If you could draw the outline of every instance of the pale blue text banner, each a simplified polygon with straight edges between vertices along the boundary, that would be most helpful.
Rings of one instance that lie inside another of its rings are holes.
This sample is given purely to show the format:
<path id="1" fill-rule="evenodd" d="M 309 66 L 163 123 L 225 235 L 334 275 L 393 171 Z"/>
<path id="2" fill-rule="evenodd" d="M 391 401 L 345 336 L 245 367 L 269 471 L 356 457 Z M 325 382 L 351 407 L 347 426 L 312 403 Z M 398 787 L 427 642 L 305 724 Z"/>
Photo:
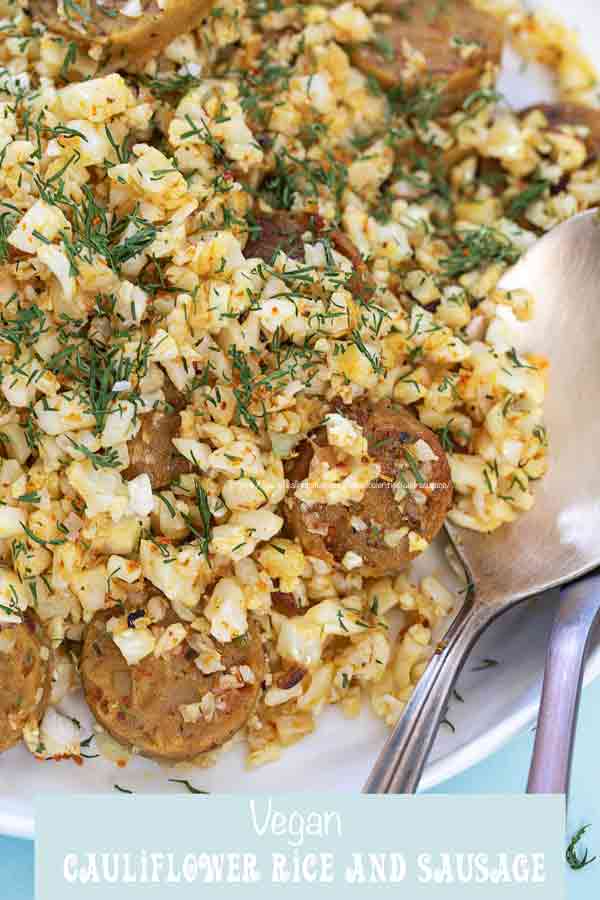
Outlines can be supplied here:
<path id="1" fill-rule="evenodd" d="M 564 798 L 535 796 L 385 796 L 331 794 L 171 796 L 127 795 L 103 796 L 45 796 L 38 798 L 36 812 L 36 900 L 78 900 L 82 898 L 117 900 L 167 896 L 171 898 L 230 897 L 233 887 L 238 900 L 281 900 L 283 889 L 301 898 L 326 894 L 328 898 L 356 897 L 362 900 L 393 894 L 395 898 L 457 900 L 509 898 L 565 900 L 564 841 Z"/>

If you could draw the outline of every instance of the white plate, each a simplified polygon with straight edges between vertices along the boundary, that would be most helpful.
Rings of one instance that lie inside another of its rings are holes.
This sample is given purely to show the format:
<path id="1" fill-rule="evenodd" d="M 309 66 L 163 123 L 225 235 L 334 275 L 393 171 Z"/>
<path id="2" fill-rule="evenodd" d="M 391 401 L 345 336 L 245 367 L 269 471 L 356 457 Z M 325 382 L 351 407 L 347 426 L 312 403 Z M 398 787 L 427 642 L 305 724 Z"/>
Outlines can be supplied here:
<path id="1" fill-rule="evenodd" d="M 0 756 L 0 833 L 31 837 L 34 831 L 33 796 L 46 792 L 113 792 L 115 783 L 140 792 L 172 792 L 181 788 L 168 782 L 169 777 L 189 778 L 195 785 L 211 791 L 244 792 L 307 790 L 359 791 L 384 740 L 387 729 L 366 710 L 359 721 L 345 721 L 337 709 L 329 709 L 321 718 L 314 734 L 288 750 L 279 762 L 249 773 L 244 770 L 241 747 L 225 755 L 216 768 L 170 771 L 139 758 L 121 770 L 101 759 L 87 760 L 81 768 L 70 761 L 38 763 L 22 746 Z M 452 701 L 448 717 L 456 729 L 442 728 L 423 778 L 422 788 L 429 788 L 455 775 L 489 755 L 533 721 L 536 714 L 547 638 L 556 601 L 556 592 L 518 606 L 495 623 L 477 644 L 460 680 L 459 691 L 465 702 Z M 552 96 L 550 80 L 542 71 L 520 71 L 519 63 L 508 54 L 500 88 L 517 108 Z M 596 59 L 600 58 L 600 21 L 595 0 L 571 0 L 566 11 L 561 0 L 548 0 L 543 4 L 566 16 L 579 27 L 585 49 Z M 600 674 L 600 629 L 587 666 L 586 683 Z M 81 719 L 85 735 L 91 733 L 90 719 L 82 704 L 74 701 L 67 711 Z M 430 551 L 418 567 L 430 571 L 444 566 L 439 552 Z M 499 665 L 474 673 L 480 660 L 489 657 L 499 660 Z"/>

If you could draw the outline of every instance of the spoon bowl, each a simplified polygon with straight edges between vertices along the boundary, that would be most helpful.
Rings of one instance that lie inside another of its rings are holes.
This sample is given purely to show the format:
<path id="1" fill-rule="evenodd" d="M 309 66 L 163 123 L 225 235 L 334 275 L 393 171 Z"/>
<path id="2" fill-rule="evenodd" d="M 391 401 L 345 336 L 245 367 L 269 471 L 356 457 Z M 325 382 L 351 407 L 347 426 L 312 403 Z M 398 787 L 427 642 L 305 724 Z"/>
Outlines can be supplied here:
<path id="1" fill-rule="evenodd" d="M 594 413 L 600 401 L 600 222 L 594 209 L 570 219 L 540 239 L 502 278 L 499 286 L 506 290 L 526 289 L 537 299 L 533 321 L 514 324 L 514 344 L 516 352 L 530 351 L 550 359 L 550 385 L 544 406 L 551 450 L 550 470 L 538 484 L 533 509 L 513 523 L 487 535 L 446 524 L 446 531 L 466 571 L 471 587 L 444 639 L 439 644 L 406 709 L 379 756 L 365 788 L 366 793 L 415 792 L 453 686 L 473 643 L 492 620 L 521 600 L 576 579 L 600 565 L 600 416 Z"/>
<path id="2" fill-rule="evenodd" d="M 540 239 L 505 275 L 499 285 L 506 290 L 525 288 L 536 297 L 535 315 L 530 322 L 517 323 L 514 338 L 517 351 L 533 351 L 550 359 L 550 382 L 544 408 L 551 453 L 548 473 L 538 482 L 533 509 L 513 523 L 486 536 L 447 524 L 446 529 L 477 587 L 478 595 L 505 608 L 521 599 L 580 576 L 600 564 L 600 417 L 594 412 L 600 399 L 600 223 L 596 209 L 572 218 Z"/>

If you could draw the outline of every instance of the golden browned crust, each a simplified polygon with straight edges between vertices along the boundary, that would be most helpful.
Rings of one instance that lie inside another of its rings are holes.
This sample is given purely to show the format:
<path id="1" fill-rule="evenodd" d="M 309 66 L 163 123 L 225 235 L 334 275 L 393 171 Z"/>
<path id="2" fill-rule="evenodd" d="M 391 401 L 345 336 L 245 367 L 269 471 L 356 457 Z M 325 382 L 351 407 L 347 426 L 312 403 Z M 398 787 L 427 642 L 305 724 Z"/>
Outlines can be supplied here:
<path id="1" fill-rule="evenodd" d="M 96 719 L 118 742 L 152 758 L 176 761 L 188 760 L 222 745 L 243 727 L 255 707 L 265 669 L 264 653 L 257 628 L 251 624 L 247 635 L 228 644 L 218 645 L 224 667 L 247 665 L 254 671 L 255 682 L 220 694 L 224 707 L 216 710 L 212 721 L 185 722 L 179 709 L 181 705 L 197 703 L 211 690 L 218 697 L 218 681 L 222 673 L 204 675 L 193 662 L 197 655 L 184 643 L 163 657 L 148 656 L 136 665 L 129 666 L 105 625 L 111 615 L 110 611 L 98 613 L 86 629 L 80 668 L 86 699 Z M 170 613 L 160 624 L 167 625 L 179 621 L 174 614 Z"/>
<path id="2" fill-rule="evenodd" d="M 348 551 L 362 557 L 364 569 L 369 575 L 378 576 L 403 570 L 417 553 L 410 553 L 408 535 L 395 547 L 385 546 L 384 532 L 408 527 L 430 543 L 441 528 L 452 500 L 452 487 L 448 461 L 437 437 L 404 408 L 384 402 L 371 405 L 366 402 L 357 402 L 348 407 L 340 406 L 339 412 L 361 425 L 368 440 L 369 456 L 381 466 L 381 478 L 369 486 L 361 502 L 347 506 L 335 504 L 302 504 L 291 489 L 284 503 L 284 512 L 288 528 L 297 537 L 308 554 L 325 560 L 332 564 L 340 562 Z M 411 449 L 419 438 L 428 443 L 436 457 L 429 465 L 427 484 L 419 485 L 419 492 L 426 495 L 427 501 L 421 506 L 409 494 L 402 506 L 394 498 L 392 484 L 401 479 L 401 466 L 406 466 L 408 452 L 414 460 Z M 286 474 L 292 484 L 306 480 L 315 448 L 327 444 L 324 429 L 320 429 L 301 445 L 298 456 L 288 464 Z M 354 530 L 351 521 L 354 516 L 361 519 L 367 527 L 361 531 Z"/>
<path id="3" fill-rule="evenodd" d="M 13 642 L 10 651 L 0 650 L 0 752 L 7 750 L 21 739 L 25 725 L 30 721 L 39 722 L 47 708 L 50 691 L 52 664 L 52 653 L 48 639 L 36 614 L 28 610 L 22 624 L 0 626 L 0 636 Z M 42 654 L 42 648 L 46 648 L 47 654 Z"/>
<path id="4" fill-rule="evenodd" d="M 441 4 L 421 2 L 414 3 L 407 0 L 387 0 L 379 10 L 390 14 L 392 20 L 381 29 L 381 39 L 388 49 L 378 49 L 377 45 L 360 46 L 355 49 L 352 56 L 354 63 L 365 72 L 376 77 L 385 88 L 404 87 L 409 93 L 414 88 L 406 81 L 405 70 L 407 62 L 405 50 L 409 46 L 423 54 L 426 61 L 425 77 L 419 77 L 418 82 L 421 86 L 428 81 L 442 91 L 442 101 L 437 112 L 449 113 L 461 105 L 467 96 L 478 88 L 480 77 L 487 63 L 499 64 L 503 45 L 502 24 L 489 14 L 477 10 L 466 0 L 450 0 Z M 461 51 L 465 45 L 474 45 L 466 60 Z"/>

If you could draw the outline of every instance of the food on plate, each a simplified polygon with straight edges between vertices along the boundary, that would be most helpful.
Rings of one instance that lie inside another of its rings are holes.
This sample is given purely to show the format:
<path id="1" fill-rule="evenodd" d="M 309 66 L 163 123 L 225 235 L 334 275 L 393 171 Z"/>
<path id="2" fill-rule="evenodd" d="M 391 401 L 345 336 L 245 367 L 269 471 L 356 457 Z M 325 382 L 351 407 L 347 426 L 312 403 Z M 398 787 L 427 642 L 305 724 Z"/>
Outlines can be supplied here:
<path id="1" fill-rule="evenodd" d="M 319 241 L 324 248 L 334 249 L 351 263 L 351 267 L 340 282 L 340 287 L 346 288 L 357 302 L 368 302 L 376 289 L 370 272 L 357 248 L 342 230 L 328 228 L 320 216 L 302 215 L 293 215 L 284 211 L 274 211 L 268 214 L 257 214 L 251 225 L 250 235 L 244 249 L 245 257 L 250 258 L 258 257 L 267 263 L 273 263 L 280 251 L 292 259 L 304 260 L 304 239 Z"/>
<path id="2" fill-rule="evenodd" d="M 169 613 L 150 629 L 152 618 L 139 608 L 122 617 L 106 612 L 98 612 L 87 627 L 82 650 L 81 673 L 85 697 L 96 719 L 117 742 L 152 758 L 175 761 L 190 760 L 225 743 L 244 725 L 254 709 L 264 674 L 264 653 L 257 627 L 250 621 L 248 631 L 228 643 L 221 644 Z"/>
<path id="3" fill-rule="evenodd" d="M 309 436 L 298 448 L 298 456 L 288 464 L 287 474 L 292 486 L 284 503 L 287 524 L 308 554 L 348 570 L 356 569 L 372 576 L 388 575 L 400 571 L 429 544 L 441 528 L 453 497 L 448 461 L 437 436 L 403 408 L 383 401 L 373 405 L 359 402 L 349 407 L 342 407 L 327 417 L 323 426 Z"/>
<path id="4" fill-rule="evenodd" d="M 114 66 L 128 64 L 138 65 L 159 52 L 180 35 L 198 27 L 213 5 L 212 0 L 145 0 L 82 0 L 76 3 L 65 0 L 30 0 L 29 9 L 33 20 L 43 24 L 56 33 L 99 49 L 98 57 Z"/>
<path id="5" fill-rule="evenodd" d="M 42 717 L 49 702 L 52 652 L 47 638 L 38 617 L 29 610 L 21 623 L 0 622 L 0 754 L 19 742 L 26 727 L 31 724 L 36 725 Z"/>
<path id="6" fill-rule="evenodd" d="M 536 315 L 533 296 L 499 288 L 502 275 L 544 231 L 600 202 L 597 114 L 582 109 L 593 97 L 588 66 L 568 32 L 547 17 L 486 0 L 438 4 L 342 3 L 308 4 L 227 0 L 209 9 L 185 5 L 199 27 L 174 35 L 164 26 L 165 49 L 129 40 L 122 65 L 111 54 L 125 18 L 142 31 L 153 17 L 130 2 L 107 19 L 101 40 L 84 45 L 101 12 L 73 38 L 51 17 L 19 0 L 0 34 L 3 58 L 0 80 L 0 531 L 2 632 L 25 635 L 30 614 L 38 616 L 57 664 L 47 710 L 44 692 L 23 737 L 38 758 L 76 756 L 93 733 L 100 753 L 110 740 L 157 759 L 215 763 L 234 733 L 245 742 L 249 767 L 268 763 L 316 728 L 321 712 L 335 703 L 351 719 L 366 701 L 388 725 L 397 721 L 459 599 L 438 576 L 416 576 L 411 561 L 427 548 L 444 521 L 486 533 L 505 527 L 532 508 L 551 445 L 543 423 L 549 361 L 515 346 L 515 328 Z M 560 106 L 518 113 L 497 94 L 497 62 L 505 33 L 527 54 L 555 66 Z M 13 683 L 24 650 L 18 641 L 4 657 L 0 687 Z M 81 675 L 88 703 L 75 693 Z"/>
<path id="7" fill-rule="evenodd" d="M 157 490 L 168 486 L 182 474 L 190 472 L 191 464 L 175 448 L 172 441 L 180 431 L 180 416 L 176 411 L 156 410 L 140 416 L 140 427 L 136 435 L 128 441 L 129 464 L 124 473 L 124 477 L 131 479 L 142 474 L 148 474 L 153 489 Z"/>
<path id="8" fill-rule="evenodd" d="M 588 151 L 588 158 L 595 161 L 600 155 L 600 109 L 596 109 L 572 102 L 560 102 L 558 103 L 543 103 L 535 104 L 523 110 L 522 115 L 527 123 L 545 127 L 566 137 L 575 136 L 583 139 Z"/>
<path id="9" fill-rule="evenodd" d="M 503 29 L 495 17 L 486 12 L 475 10 L 469 0 L 445 0 L 441 3 L 412 2 L 408 0 L 385 0 L 378 7 L 374 16 L 375 32 L 370 42 L 358 46 L 353 53 L 353 60 L 360 69 L 373 76 L 385 87 L 395 89 L 404 100 L 420 91 L 430 92 L 429 102 L 437 106 L 437 112 L 453 112 L 479 87 L 480 80 L 488 68 L 494 71 L 500 63 L 503 41 Z"/>

